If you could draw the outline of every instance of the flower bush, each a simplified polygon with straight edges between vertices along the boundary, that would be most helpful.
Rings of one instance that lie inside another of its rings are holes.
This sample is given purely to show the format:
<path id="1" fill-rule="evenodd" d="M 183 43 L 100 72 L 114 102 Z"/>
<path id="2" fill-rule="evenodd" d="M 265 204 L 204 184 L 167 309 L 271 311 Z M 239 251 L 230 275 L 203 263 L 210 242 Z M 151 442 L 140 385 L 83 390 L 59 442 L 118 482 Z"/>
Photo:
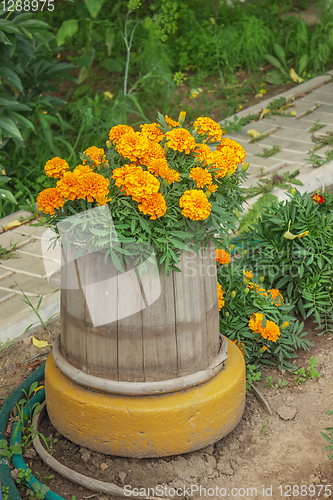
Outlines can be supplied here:
<path id="1" fill-rule="evenodd" d="M 304 318 L 313 315 L 320 328 L 327 332 L 333 333 L 333 195 L 326 192 L 324 196 L 318 193 L 312 195 L 307 193 L 302 195 L 294 190 L 287 201 L 273 204 L 262 211 L 258 223 L 254 225 L 253 231 L 242 234 L 238 241 L 243 266 L 252 270 L 258 278 L 262 275 L 270 286 L 280 289 L 286 300 L 292 304 L 294 313 L 300 312 Z"/>
<path id="2" fill-rule="evenodd" d="M 220 318 L 220 331 L 240 348 L 248 365 L 263 366 L 269 367 L 278 364 L 279 368 L 290 369 L 297 368 L 287 360 L 296 358 L 295 349 L 299 348 L 308 349 L 312 343 L 305 338 L 306 334 L 303 330 L 303 324 L 291 315 L 293 306 L 285 302 L 284 298 L 278 289 L 270 289 L 265 287 L 262 277 L 258 283 L 253 282 L 253 273 L 248 269 L 244 269 L 241 260 L 236 258 L 231 260 L 229 253 L 219 249 L 216 253 Z"/>
<path id="3" fill-rule="evenodd" d="M 48 224 L 56 228 L 57 222 L 95 207 L 108 205 L 120 244 L 139 242 L 146 243 L 154 248 L 159 268 L 164 264 L 167 276 L 171 268 L 176 271 L 180 251 L 191 248 L 197 252 L 203 242 L 205 249 L 210 239 L 221 246 L 229 230 L 235 229 L 236 213 L 240 210 L 243 199 L 239 184 L 246 176 L 246 165 L 242 169 L 238 167 L 245 160 L 245 150 L 232 139 L 222 138 L 221 126 L 208 117 L 199 117 L 192 126 L 184 126 L 185 112 L 181 112 L 178 121 L 159 114 L 158 123 L 142 124 L 140 132 L 127 125 L 116 125 L 110 130 L 106 154 L 103 149 L 93 146 L 81 153 L 81 164 L 71 168 L 65 160 L 56 157 L 46 162 L 45 171 L 48 176 L 58 179 L 54 187 L 43 190 L 37 197 L 38 208 L 48 215 Z M 114 248 L 114 234 L 101 223 L 92 227 L 90 236 L 84 241 L 88 250 L 95 244 L 109 254 L 116 267 L 121 270 L 120 260 Z M 72 238 L 82 241 L 82 229 L 78 222 L 75 226 Z M 119 252 L 126 253 L 122 247 Z M 217 148 L 213 152 L 211 146 Z"/>

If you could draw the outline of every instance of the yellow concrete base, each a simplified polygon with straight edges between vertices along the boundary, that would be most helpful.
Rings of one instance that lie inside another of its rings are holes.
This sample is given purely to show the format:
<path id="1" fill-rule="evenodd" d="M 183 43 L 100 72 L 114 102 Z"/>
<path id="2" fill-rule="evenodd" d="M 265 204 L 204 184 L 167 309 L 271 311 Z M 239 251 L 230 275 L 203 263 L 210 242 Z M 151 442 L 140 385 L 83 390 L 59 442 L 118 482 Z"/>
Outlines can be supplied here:
<path id="1" fill-rule="evenodd" d="M 48 414 L 53 425 L 65 437 L 81 446 L 106 454 L 128 457 L 156 457 L 180 454 L 200 449 L 219 440 L 230 432 L 238 424 L 244 411 L 246 387 L 245 382 L 245 364 L 241 352 L 232 342 L 228 341 L 228 357 L 224 370 L 208 382 L 189 389 L 168 394 L 149 396 L 123 396 L 98 392 L 75 384 L 57 368 L 51 353 L 46 363 L 45 376 L 46 399 Z"/>

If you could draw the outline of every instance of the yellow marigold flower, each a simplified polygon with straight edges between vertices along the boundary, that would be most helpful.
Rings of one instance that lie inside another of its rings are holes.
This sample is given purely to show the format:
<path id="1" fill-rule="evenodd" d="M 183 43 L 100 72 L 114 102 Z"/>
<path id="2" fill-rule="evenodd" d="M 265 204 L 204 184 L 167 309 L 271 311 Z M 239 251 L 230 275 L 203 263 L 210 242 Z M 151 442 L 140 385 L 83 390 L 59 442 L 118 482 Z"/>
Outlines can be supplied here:
<path id="1" fill-rule="evenodd" d="M 91 159 L 93 165 L 96 166 L 100 165 L 105 163 L 105 156 L 104 151 L 102 148 L 98 148 L 95 146 L 93 146 L 82 152 Z M 87 164 L 87 160 L 83 160 L 83 165 Z"/>
<path id="2" fill-rule="evenodd" d="M 208 200 L 206 195 L 203 191 L 199 190 L 186 190 L 180 199 L 179 202 L 180 207 L 183 207 L 182 215 L 190 219 L 195 220 L 205 220 L 209 215 L 211 211 L 211 205 Z"/>
<path id="3" fill-rule="evenodd" d="M 157 142 L 161 142 L 165 136 L 163 132 L 158 128 L 160 124 L 153 122 L 155 123 L 140 125 L 142 135 L 145 135 L 149 140 Z"/>
<path id="4" fill-rule="evenodd" d="M 129 158 L 130 162 L 137 162 L 140 157 L 141 159 L 148 150 L 150 142 L 146 136 L 144 136 L 138 132 L 134 133 L 129 133 L 122 135 L 116 145 L 116 149 L 120 155 L 125 158 Z"/>
<path id="5" fill-rule="evenodd" d="M 179 122 L 172 119 L 167 116 L 169 115 L 165 115 L 165 117 L 164 117 L 169 128 L 179 127 Z"/>
<path id="6" fill-rule="evenodd" d="M 289 326 L 289 322 L 287 321 L 286 321 L 282 324 L 281 329 L 284 329 L 288 327 Z"/>
<path id="7" fill-rule="evenodd" d="M 98 206 L 106 205 L 105 204 L 112 200 L 112 198 L 108 198 L 107 195 L 103 194 L 101 194 L 97 193 L 95 197 Z"/>
<path id="8" fill-rule="evenodd" d="M 239 343 L 236 338 L 234 341 L 232 341 L 241 351 L 241 352 L 243 355 L 244 357 L 244 351 L 243 346 L 245 347 L 244 343 Z"/>
<path id="9" fill-rule="evenodd" d="M 244 149 L 240 144 L 233 140 L 229 138 L 223 138 L 220 145 L 217 146 L 217 150 L 223 150 L 223 148 L 227 146 L 233 149 L 236 160 L 235 163 L 239 164 L 243 163 L 244 160 L 246 156 L 246 153 Z"/>
<path id="10" fill-rule="evenodd" d="M 278 306 L 283 304 L 283 297 L 281 293 L 280 293 L 278 289 L 271 289 L 266 291 L 271 294 L 272 301 L 271 302 L 276 305 Z"/>
<path id="11" fill-rule="evenodd" d="M 262 319 L 263 321 L 264 314 L 260 313 L 255 313 L 251 315 L 249 322 L 249 327 L 253 332 L 254 333 L 259 333 L 261 334 L 263 330 L 262 323 Z"/>
<path id="12" fill-rule="evenodd" d="M 127 196 L 132 196 L 133 200 L 140 202 L 144 199 L 154 194 L 157 194 L 160 188 L 160 182 L 150 173 L 146 171 L 143 170 L 127 174 L 125 180 L 123 187 Z"/>
<path id="13" fill-rule="evenodd" d="M 246 281 L 249 281 L 252 277 L 253 279 L 253 272 L 251 271 L 247 271 L 243 270 L 243 273 Z"/>
<path id="14" fill-rule="evenodd" d="M 195 180 L 198 188 L 203 188 L 204 186 L 211 185 L 213 181 L 211 173 L 208 172 L 208 170 L 200 167 L 196 167 L 192 168 L 190 173 L 189 178 Z"/>
<path id="15" fill-rule="evenodd" d="M 133 128 L 127 125 L 118 125 L 110 129 L 109 136 L 109 140 L 115 143 L 117 143 L 121 137 L 125 134 L 129 133 L 133 133 L 134 134 L 135 132 Z"/>
<path id="16" fill-rule="evenodd" d="M 194 137 L 190 133 L 189 131 L 183 128 L 178 128 L 167 132 L 166 135 L 167 139 L 166 146 L 176 151 L 183 152 L 188 154 L 195 149 L 196 145 Z"/>
<path id="17" fill-rule="evenodd" d="M 216 184 L 211 184 L 207 186 L 207 193 L 205 194 L 210 195 L 212 193 L 217 191 L 218 187 L 218 185 Z"/>
<path id="18" fill-rule="evenodd" d="M 92 172 L 92 169 L 86 164 L 84 165 L 80 165 L 76 166 L 74 170 L 73 169 L 73 174 L 77 175 L 81 175 L 85 173 Z"/>
<path id="19" fill-rule="evenodd" d="M 150 219 L 153 220 L 162 217 L 165 213 L 167 209 L 166 203 L 164 198 L 161 193 L 157 193 L 143 198 L 138 206 L 139 210 L 145 214 L 151 215 Z"/>
<path id="20" fill-rule="evenodd" d="M 218 283 L 217 283 L 218 301 L 218 306 L 220 311 L 225 304 L 225 301 L 223 300 L 224 294 L 225 293 L 220 284 Z"/>
<path id="21" fill-rule="evenodd" d="M 231 262 L 230 254 L 223 249 L 215 249 L 215 253 L 216 261 L 220 263 L 221 264 L 225 265 Z"/>
<path id="22" fill-rule="evenodd" d="M 192 152 L 196 157 L 197 155 L 200 163 L 204 162 L 204 166 L 207 166 L 213 163 L 211 159 L 212 150 L 210 148 L 207 144 L 196 144 L 196 146 L 193 152 Z"/>
<path id="23" fill-rule="evenodd" d="M 56 188 L 61 195 L 69 200 L 74 200 L 77 198 L 79 191 L 79 176 L 69 171 L 65 173 L 63 177 L 59 180 L 57 182 Z"/>
<path id="24" fill-rule="evenodd" d="M 77 196 L 78 199 L 84 199 L 86 198 L 88 202 L 93 202 L 95 198 L 100 200 L 104 196 L 106 196 L 109 192 L 109 180 L 103 176 L 97 173 L 93 172 L 89 172 L 84 174 L 80 176 L 76 176 L 79 182 L 79 192 Z"/>
<path id="25" fill-rule="evenodd" d="M 220 141 L 222 138 L 222 130 L 220 126 L 220 125 L 210 118 L 206 117 L 200 117 L 194 122 L 193 126 L 196 131 L 200 134 L 204 134 L 209 131 L 208 139 L 213 139 L 215 141 Z"/>
<path id="26" fill-rule="evenodd" d="M 65 202 L 65 198 L 60 194 L 57 188 L 48 188 L 40 192 L 37 198 L 38 209 L 43 211 L 46 215 L 47 214 L 53 215 L 55 213 L 54 209 L 58 209 L 63 206 Z"/>
<path id="27" fill-rule="evenodd" d="M 67 162 L 59 157 L 55 157 L 47 162 L 44 167 L 45 172 L 47 176 L 52 177 L 58 178 L 59 179 L 63 176 L 65 172 L 69 170 L 69 166 Z"/>
<path id="28" fill-rule="evenodd" d="M 267 320 L 266 325 L 261 333 L 261 336 L 265 339 L 269 340 L 273 342 L 276 342 L 281 333 L 279 328 L 277 324 L 273 321 Z"/>

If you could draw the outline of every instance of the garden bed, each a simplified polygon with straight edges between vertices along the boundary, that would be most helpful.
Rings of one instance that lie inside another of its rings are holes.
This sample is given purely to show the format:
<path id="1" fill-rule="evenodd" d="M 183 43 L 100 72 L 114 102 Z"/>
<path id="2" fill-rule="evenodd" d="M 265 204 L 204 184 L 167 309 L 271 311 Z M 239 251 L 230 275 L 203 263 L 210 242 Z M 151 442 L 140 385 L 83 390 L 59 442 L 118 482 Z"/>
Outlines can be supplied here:
<path id="1" fill-rule="evenodd" d="M 206 488 L 206 494 L 202 491 L 201 497 L 219 498 L 216 486 L 223 497 L 225 487 L 226 494 L 238 498 L 245 496 L 262 498 L 263 484 L 266 489 L 272 487 L 272 498 L 288 494 L 287 485 L 304 485 L 307 489 L 306 498 L 328 498 L 328 489 L 324 488 L 332 483 L 332 464 L 323 448 L 326 444 L 319 432 L 332 424 L 332 418 L 325 413 L 333 408 L 332 374 L 331 369 L 333 358 L 333 337 L 320 334 L 311 320 L 307 320 L 304 328 L 314 345 L 309 351 L 300 350 L 294 364 L 307 369 L 311 356 L 317 359 L 316 369 L 322 376 L 296 385 L 292 374 L 275 370 L 262 370 L 263 380 L 255 383 L 264 395 L 272 410 L 273 415 L 268 415 L 251 392 L 247 394 L 247 404 L 242 420 L 232 433 L 217 443 L 199 451 L 172 457 L 148 459 L 132 459 L 109 456 L 83 449 L 61 437 L 45 417 L 42 422 L 40 430 L 47 438 L 59 440 L 53 445 L 55 458 L 72 469 L 100 480 L 113 483 L 124 488 L 154 488 L 163 484 L 163 497 L 170 497 L 169 488 L 199 487 Z M 0 370 L 12 366 L 2 372 L 1 397 L 9 395 L 33 369 L 34 360 L 24 361 L 40 354 L 46 354 L 50 349 L 49 345 L 40 350 L 33 345 L 30 338 L 16 344 L 0 354 Z M 25 459 L 34 475 L 65 499 L 71 500 L 74 494 L 77 500 L 87 498 L 105 500 L 113 498 L 102 493 L 96 493 L 68 481 L 52 471 L 37 457 L 30 457 Z M 36 338 L 51 343 L 58 334 L 60 326 L 58 320 L 50 325 L 50 335 L 41 331 L 35 334 Z M 254 490 L 247 495 L 242 490 L 237 493 L 233 488 L 257 488 L 257 496 Z M 265 379 L 268 375 L 273 378 L 274 387 L 270 387 Z M 277 386 L 278 378 L 289 383 L 283 387 Z M 200 490 L 193 494 L 199 499 Z M 177 498 L 190 497 L 185 493 Z M 24 490 L 20 497 L 27 498 Z"/>

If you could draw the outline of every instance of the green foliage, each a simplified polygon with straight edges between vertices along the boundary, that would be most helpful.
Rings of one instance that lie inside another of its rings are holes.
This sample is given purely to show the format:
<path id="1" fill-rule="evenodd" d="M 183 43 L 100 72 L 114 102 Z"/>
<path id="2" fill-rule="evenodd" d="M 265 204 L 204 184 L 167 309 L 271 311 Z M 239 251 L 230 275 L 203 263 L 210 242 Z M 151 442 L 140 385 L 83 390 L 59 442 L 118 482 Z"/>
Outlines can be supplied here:
<path id="1" fill-rule="evenodd" d="M 325 431 L 329 431 L 325 433 L 321 432 L 321 434 L 324 438 L 324 439 L 330 443 L 328 446 L 324 447 L 324 450 L 333 450 L 333 427 L 329 427 L 324 429 Z M 333 460 L 333 451 L 329 456 L 329 458 Z M 328 415 L 332 415 L 333 413 L 333 411 L 328 411 L 327 413 Z"/>
<path id="2" fill-rule="evenodd" d="M 247 269 L 242 261 L 236 259 L 231 263 L 223 265 L 218 263 L 217 272 L 218 282 L 222 288 L 224 304 L 220 311 L 220 331 L 243 350 L 246 363 L 258 366 L 272 367 L 277 364 L 280 369 L 294 370 L 296 367 L 288 361 L 296 357 L 295 350 L 301 348 L 308 350 L 309 346 L 313 344 L 305 338 L 306 334 L 303 330 L 303 324 L 291 315 L 292 307 L 289 303 L 282 303 L 282 298 L 278 295 L 276 299 L 271 298 L 276 295 L 275 291 L 263 286 L 263 278 L 258 279 L 259 283 L 253 284 L 246 279 L 243 270 Z M 279 328 L 280 333 L 276 341 L 266 339 L 259 333 L 254 333 L 249 327 L 249 320 L 255 313 L 263 314 L 262 323 L 263 328 L 267 321 L 273 321 Z"/>
<path id="3" fill-rule="evenodd" d="M 262 193 L 269 194 L 273 187 L 277 187 L 283 189 L 287 189 L 291 190 L 291 185 L 304 185 L 300 180 L 295 178 L 301 173 L 298 169 L 293 172 L 284 172 L 282 175 L 276 174 L 269 178 L 263 178 L 258 182 L 257 186 L 248 188 L 244 188 L 245 195 L 246 199 Z"/>
<path id="4" fill-rule="evenodd" d="M 247 364 L 246 381 L 246 390 L 249 391 L 252 389 L 251 385 L 253 382 L 260 381 L 262 376 L 261 372 L 256 365 Z"/>
<path id="5" fill-rule="evenodd" d="M 263 275 L 270 285 L 280 289 L 285 299 L 293 305 L 295 312 L 301 313 L 304 318 L 314 315 L 314 319 L 325 332 L 333 332 L 333 292 L 332 288 L 333 270 L 333 195 L 326 192 L 324 196 L 324 203 L 315 202 L 308 193 L 302 195 L 296 191 L 294 195 L 289 195 L 289 200 L 264 209 L 252 231 L 242 234 L 240 238 L 243 247 L 241 263 L 245 267 L 250 267 L 255 274 Z"/>
<path id="6" fill-rule="evenodd" d="M 315 357 L 312 357 L 309 362 L 309 365 L 307 371 L 303 368 L 298 369 L 294 374 L 295 383 L 296 385 L 300 385 L 308 379 L 309 380 L 310 380 L 315 377 L 319 378 L 322 376 L 316 370 L 315 368 L 317 364 L 317 361 Z"/>
<path id="7" fill-rule="evenodd" d="M 266 376 L 265 380 L 266 380 L 268 387 L 273 388 L 274 388 L 274 385 L 272 376 Z"/>
<path id="8" fill-rule="evenodd" d="M 41 485 L 37 482 L 36 481 L 33 485 L 34 498 L 39 499 L 44 499 L 48 491 L 50 491 L 50 488 L 44 484 Z"/>
<path id="9" fill-rule="evenodd" d="M 2 493 L 2 500 L 9 500 L 9 486 L 5 486 L 1 485 Z"/>
<path id="10" fill-rule="evenodd" d="M 31 478 L 32 473 L 31 469 L 28 468 L 25 470 L 21 468 L 20 467 L 18 476 L 16 479 L 16 483 L 21 487 L 19 488 L 24 489 L 24 487 L 26 484 L 26 482 L 29 482 Z"/>
<path id="11" fill-rule="evenodd" d="M 288 385 L 288 381 L 283 381 L 279 376 L 278 381 L 278 387 L 281 388 L 282 388 Z"/>

